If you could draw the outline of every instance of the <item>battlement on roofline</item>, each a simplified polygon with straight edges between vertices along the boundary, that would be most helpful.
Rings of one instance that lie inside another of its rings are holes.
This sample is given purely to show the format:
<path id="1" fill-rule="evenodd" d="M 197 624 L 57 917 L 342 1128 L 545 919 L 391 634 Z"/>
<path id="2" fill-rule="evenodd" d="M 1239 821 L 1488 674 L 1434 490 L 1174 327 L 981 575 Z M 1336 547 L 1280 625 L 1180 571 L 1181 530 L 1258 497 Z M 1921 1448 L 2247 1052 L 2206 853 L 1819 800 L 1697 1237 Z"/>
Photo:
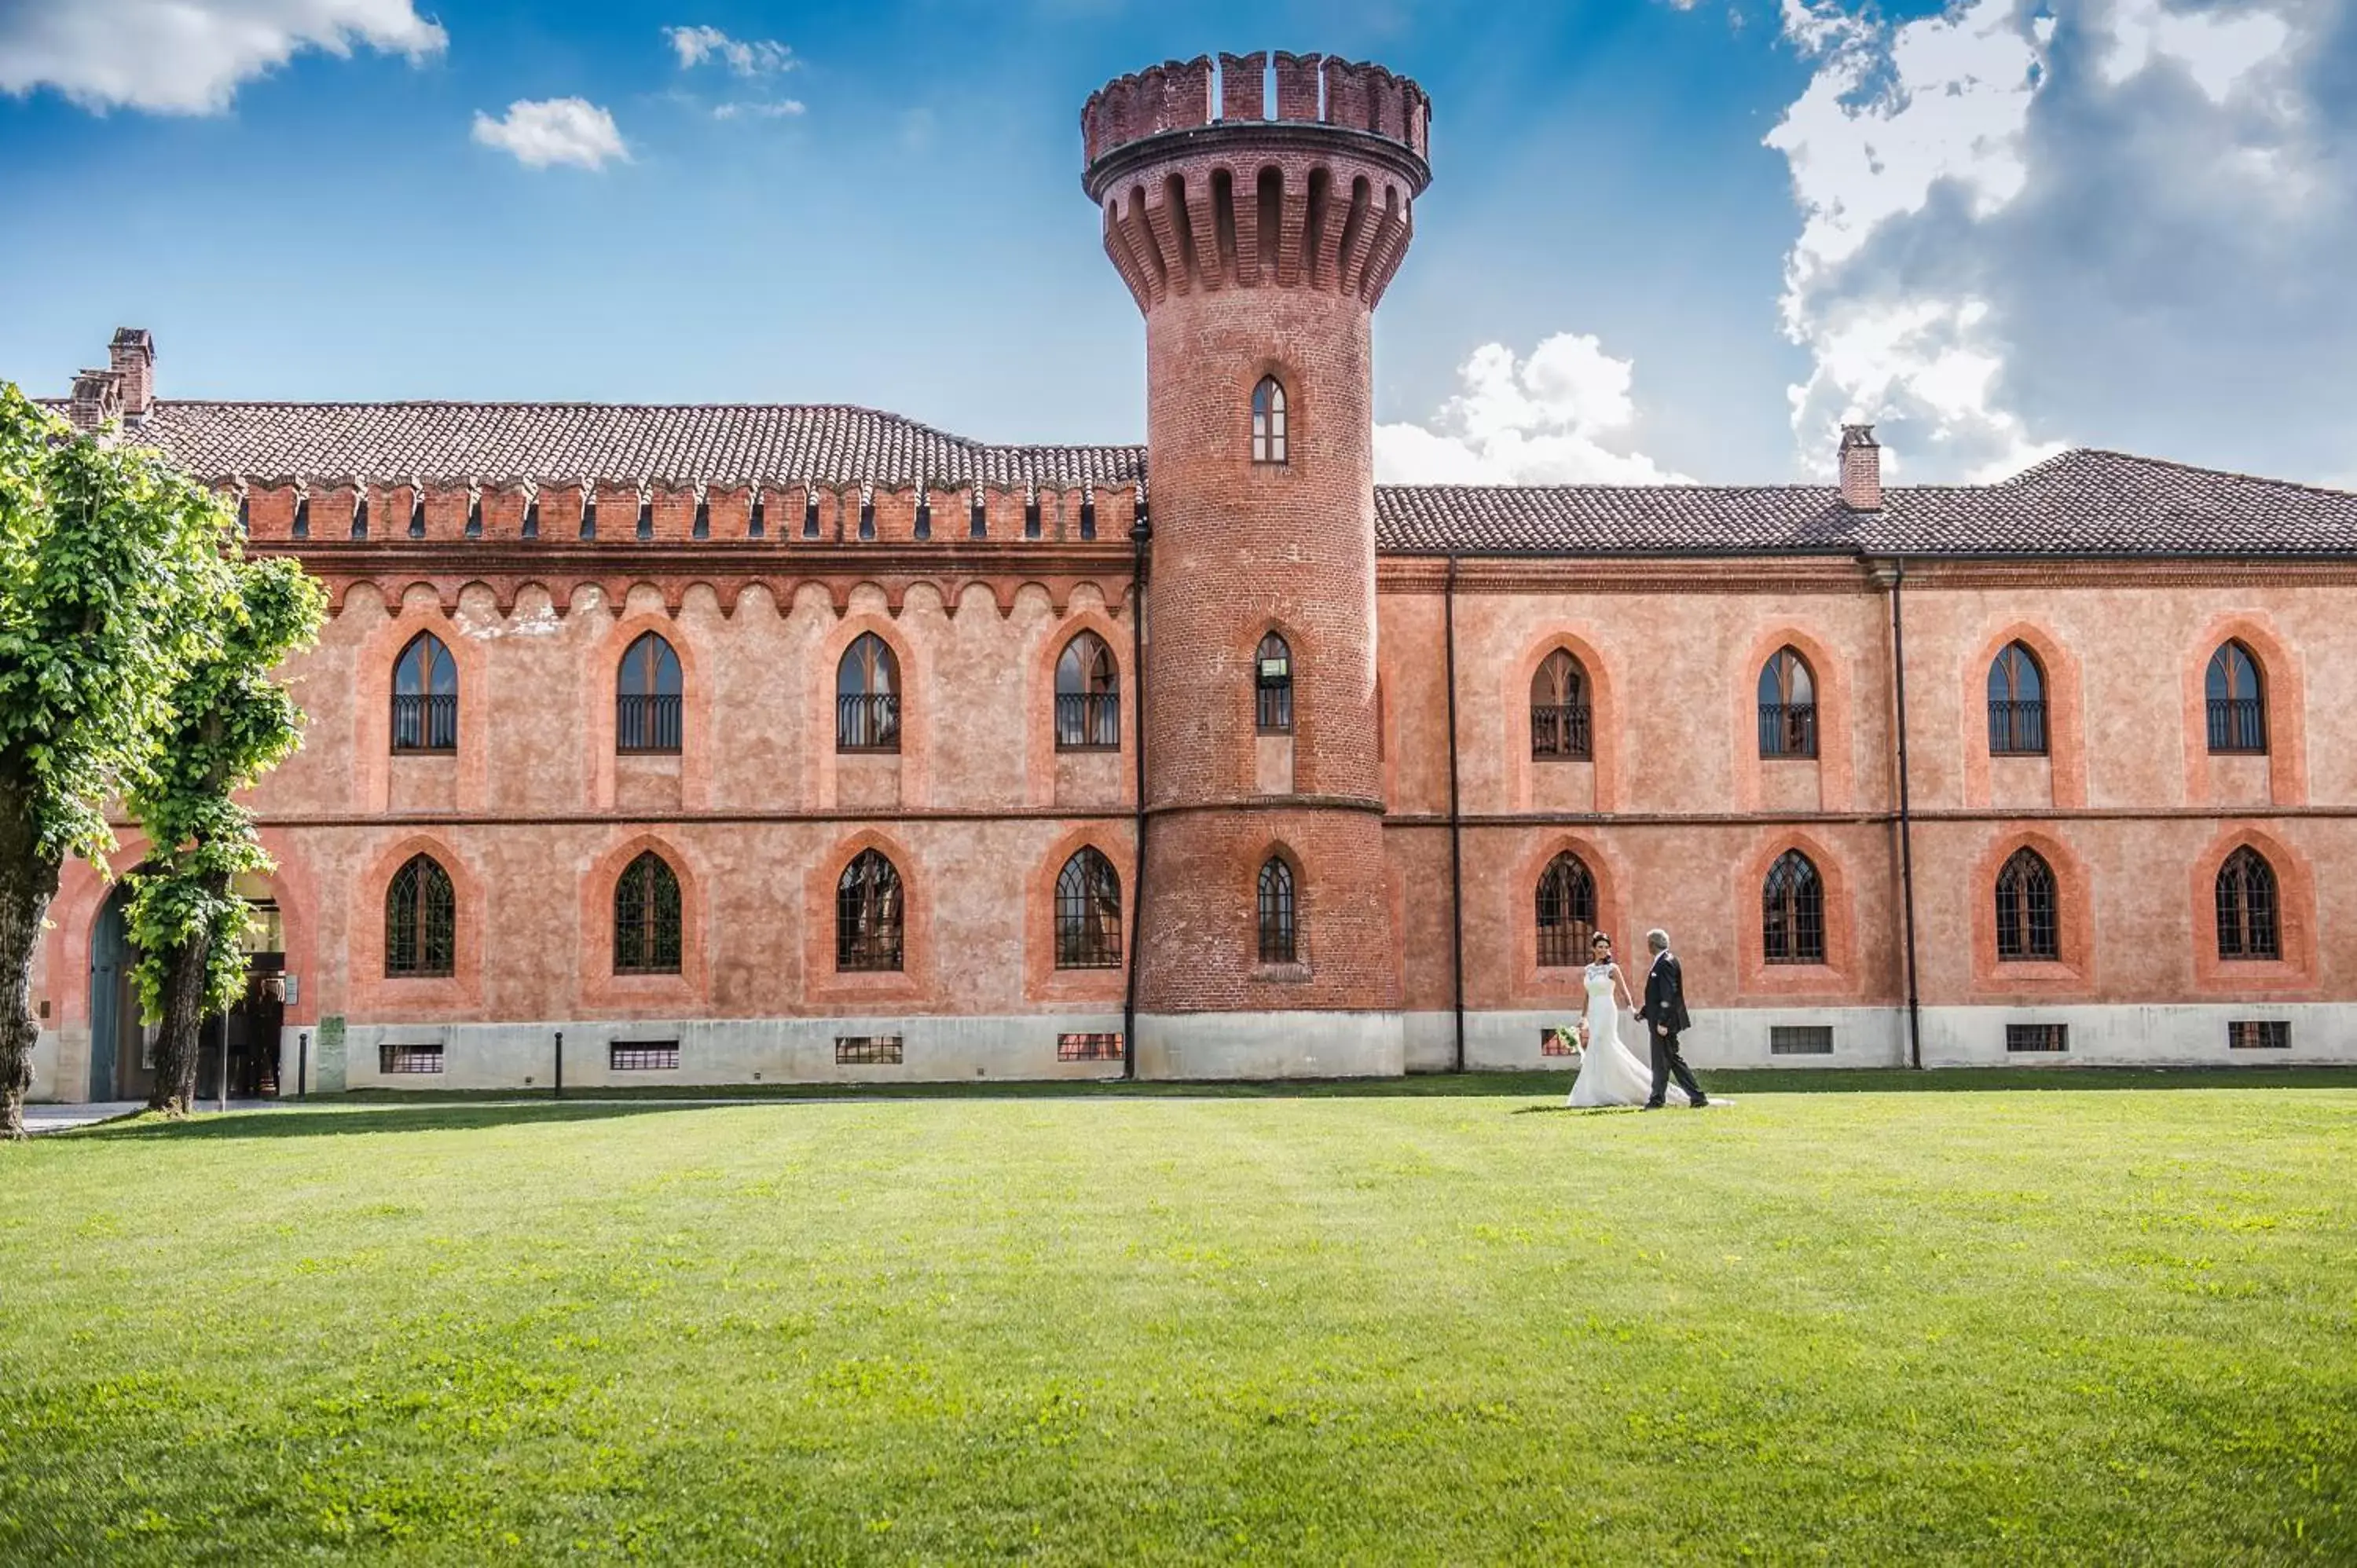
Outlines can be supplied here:
<path id="1" fill-rule="evenodd" d="M 1428 156 L 1430 102 L 1415 81 L 1372 62 L 1354 62 L 1318 54 L 1274 53 L 1257 52 L 1167 62 L 1115 79 L 1091 95 L 1081 113 L 1085 156 L 1092 171 L 1122 148 L 1150 138 L 1212 127 L 1314 125 L 1371 136 L 1404 147 L 1420 166 Z"/>

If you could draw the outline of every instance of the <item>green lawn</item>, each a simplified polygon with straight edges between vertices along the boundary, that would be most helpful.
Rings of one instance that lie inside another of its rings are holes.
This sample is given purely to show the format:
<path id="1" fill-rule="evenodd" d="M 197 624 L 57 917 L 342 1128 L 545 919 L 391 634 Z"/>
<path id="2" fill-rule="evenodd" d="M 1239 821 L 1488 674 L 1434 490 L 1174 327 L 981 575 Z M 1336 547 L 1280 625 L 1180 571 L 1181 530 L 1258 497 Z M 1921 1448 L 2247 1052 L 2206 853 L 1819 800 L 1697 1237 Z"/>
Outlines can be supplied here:
<path id="1" fill-rule="evenodd" d="M 781 1098 L 735 1104 L 340 1106 L 102 1128 L 0 1150 L 0 1558 L 188 1561 L 352 1555 L 463 1562 L 540 1559 L 1611 1561 L 2341 1562 L 2357 1559 L 2357 1076 L 2047 1074 L 2023 1093 L 1996 1075 L 1711 1077 L 1741 1101 L 1725 1112 L 1560 1112 L 1563 1079 L 1499 1078 L 1276 1092 L 1093 1090 Z"/>

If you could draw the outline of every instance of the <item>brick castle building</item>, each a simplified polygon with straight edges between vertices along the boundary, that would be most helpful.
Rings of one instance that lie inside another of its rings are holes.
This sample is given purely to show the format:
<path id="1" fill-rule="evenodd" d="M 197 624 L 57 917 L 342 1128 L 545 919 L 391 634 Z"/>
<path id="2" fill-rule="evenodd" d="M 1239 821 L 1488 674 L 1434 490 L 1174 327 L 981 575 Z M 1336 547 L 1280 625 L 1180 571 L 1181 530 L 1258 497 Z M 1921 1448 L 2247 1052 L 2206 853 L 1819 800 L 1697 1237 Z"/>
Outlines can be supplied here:
<path id="1" fill-rule="evenodd" d="M 1576 1015 L 1589 931 L 1669 928 L 1686 963 L 1704 1065 L 2357 1060 L 2357 885 L 2327 870 L 2357 862 L 2357 496 L 2100 451 L 2072 451 L 1998 484 L 1883 487 L 1870 429 L 1846 432 L 1836 486 L 1378 487 L 1372 478 L 1370 326 L 1428 178 L 1426 99 L 1383 68 L 1284 54 L 1172 63 L 1109 83 L 1084 109 L 1085 187 L 1145 324 L 1148 418 L 1143 447 L 991 446 L 849 406 L 194 403 L 156 397 L 152 339 L 126 329 L 68 405 L 85 426 L 111 420 L 237 499 L 253 553 L 297 554 L 328 587 L 332 618 L 289 673 L 311 718 L 305 747 L 254 794 L 277 874 L 254 885 L 253 988 L 219 1034 L 234 1088 L 517 1087 L 569 1083 L 1351 1074 L 1550 1063 L 1546 1030 Z M 119 892 L 71 867 L 41 960 L 37 1094 L 70 1100 L 145 1092 Z"/>

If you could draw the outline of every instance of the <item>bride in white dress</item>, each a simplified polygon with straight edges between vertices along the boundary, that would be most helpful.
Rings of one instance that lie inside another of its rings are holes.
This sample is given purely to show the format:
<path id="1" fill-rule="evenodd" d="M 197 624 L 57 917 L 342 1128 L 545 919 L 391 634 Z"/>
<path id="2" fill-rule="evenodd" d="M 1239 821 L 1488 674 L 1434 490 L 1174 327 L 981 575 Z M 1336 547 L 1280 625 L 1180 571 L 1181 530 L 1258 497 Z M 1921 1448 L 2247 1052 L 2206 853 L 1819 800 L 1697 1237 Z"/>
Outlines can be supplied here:
<path id="1" fill-rule="evenodd" d="M 1581 1030 L 1585 1047 L 1579 1069 L 1566 1104 L 1573 1108 L 1642 1106 L 1651 1097 L 1652 1079 L 1650 1061 L 1638 1058 L 1619 1036 L 1620 1000 L 1626 998 L 1632 1012 L 1635 1005 L 1621 970 L 1613 960 L 1610 938 L 1599 931 L 1590 940 L 1594 960 L 1583 972 L 1587 1004 Z M 1689 1099 L 1674 1082 L 1667 1087 L 1666 1103 L 1685 1105 Z"/>

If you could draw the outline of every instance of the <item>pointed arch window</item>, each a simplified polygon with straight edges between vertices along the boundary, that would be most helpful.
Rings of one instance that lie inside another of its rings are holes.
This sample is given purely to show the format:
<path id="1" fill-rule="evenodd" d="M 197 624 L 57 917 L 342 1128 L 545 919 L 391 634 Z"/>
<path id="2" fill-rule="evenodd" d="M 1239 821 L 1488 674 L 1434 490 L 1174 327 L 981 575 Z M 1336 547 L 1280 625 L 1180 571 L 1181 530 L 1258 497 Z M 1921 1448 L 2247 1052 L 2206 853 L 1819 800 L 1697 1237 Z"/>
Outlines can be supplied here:
<path id="1" fill-rule="evenodd" d="M 2272 961 L 2281 958 L 2280 917 L 2277 879 L 2269 863 L 2258 851 L 2245 844 L 2233 852 L 2222 865 L 2216 880 L 2216 929 L 2219 959 L 2232 961 Z"/>
<path id="2" fill-rule="evenodd" d="M 1055 679 L 1055 732 L 1059 751 L 1117 750 L 1120 744 L 1119 681 L 1114 656 L 1104 641 L 1092 632 L 1082 631 L 1067 643 L 1058 660 Z"/>
<path id="3" fill-rule="evenodd" d="M 1781 854 L 1771 865 L 1763 884 L 1762 927 L 1764 960 L 1770 964 L 1821 964 L 1826 961 L 1824 891 L 1819 872 L 1808 856 L 1795 849 Z"/>
<path id="4" fill-rule="evenodd" d="M 614 972 L 618 974 L 678 974 L 682 966 L 682 897 L 675 873 L 661 855 L 651 850 L 640 854 L 626 866 L 617 885 L 614 898 Z"/>
<path id="5" fill-rule="evenodd" d="M 651 630 L 636 638 L 626 650 L 618 672 L 616 750 L 626 753 L 678 753 L 682 747 L 683 720 L 683 681 L 680 662 L 670 642 Z"/>
<path id="6" fill-rule="evenodd" d="M 1993 661 L 1986 678 L 1989 752 L 1996 756 L 2040 756 L 2049 753 L 2045 675 L 2034 653 L 2020 641 L 2013 641 L 2001 650 Z"/>
<path id="7" fill-rule="evenodd" d="M 457 667 L 446 645 L 430 632 L 421 632 L 404 648 L 396 661 L 392 699 L 392 749 L 396 753 L 430 753 L 456 751 L 458 709 Z"/>
<path id="8" fill-rule="evenodd" d="M 2267 749 L 2265 693 L 2259 664 L 2241 641 L 2229 640 L 2214 652 L 2206 673 L 2208 749 L 2214 754 L 2264 754 Z"/>
<path id="9" fill-rule="evenodd" d="M 872 847 L 856 856 L 839 877 L 836 908 L 837 969 L 844 972 L 897 972 L 903 968 L 904 894 L 901 879 L 891 860 Z"/>
<path id="10" fill-rule="evenodd" d="M 1544 660 L 1533 678 L 1531 698 L 1532 753 L 1534 757 L 1586 760 L 1592 757 L 1592 732 L 1588 681 L 1582 665 L 1567 650 L 1556 649 Z"/>
<path id="11" fill-rule="evenodd" d="M 1597 926 L 1597 886 L 1591 872 L 1578 856 L 1567 851 L 1558 854 L 1544 869 L 1536 887 L 1537 963 L 1543 967 L 1581 967 L 1589 961 L 1588 945 Z"/>
<path id="12" fill-rule="evenodd" d="M 1109 860 L 1094 847 L 1082 847 L 1067 861 L 1058 877 L 1055 897 L 1055 962 L 1058 969 L 1118 968 L 1122 961 L 1122 897 L 1118 875 Z"/>
<path id="13" fill-rule="evenodd" d="M 455 964 L 455 892 L 448 873 L 431 856 L 421 853 L 405 862 L 391 880 L 386 895 L 384 961 L 387 977 L 430 977 L 452 975 Z"/>
<path id="14" fill-rule="evenodd" d="M 2057 961 L 2060 956 L 2057 879 L 2050 866 L 2037 852 L 2026 846 L 2016 851 L 2000 868 L 1995 886 L 1996 957 L 2005 961 Z"/>
<path id="15" fill-rule="evenodd" d="M 1281 466 L 1287 464 L 1288 440 L 1286 394 L 1281 382 L 1274 376 L 1264 376 L 1256 385 L 1252 395 L 1251 416 L 1251 452 L 1254 464 Z"/>
<path id="16" fill-rule="evenodd" d="M 1791 757 L 1811 758 L 1818 755 L 1817 703 L 1813 672 L 1803 656 L 1790 646 L 1779 650 L 1763 667 L 1758 682 L 1759 739 L 1760 756 L 1764 758 Z"/>
<path id="17" fill-rule="evenodd" d="M 1295 881 L 1292 868 L 1282 857 L 1272 855 L 1260 869 L 1257 885 L 1257 947 L 1259 961 L 1265 964 L 1291 964 L 1297 961 L 1298 946 Z"/>
<path id="18" fill-rule="evenodd" d="M 1257 647 L 1254 662 L 1255 726 L 1258 733 L 1265 735 L 1288 735 L 1294 732 L 1294 670 L 1287 641 L 1274 630 L 1264 637 Z"/>
<path id="19" fill-rule="evenodd" d="M 839 752 L 899 752 L 900 726 L 899 671 L 891 648 L 872 631 L 857 637 L 845 650 L 838 666 L 837 696 L 837 741 Z"/>

